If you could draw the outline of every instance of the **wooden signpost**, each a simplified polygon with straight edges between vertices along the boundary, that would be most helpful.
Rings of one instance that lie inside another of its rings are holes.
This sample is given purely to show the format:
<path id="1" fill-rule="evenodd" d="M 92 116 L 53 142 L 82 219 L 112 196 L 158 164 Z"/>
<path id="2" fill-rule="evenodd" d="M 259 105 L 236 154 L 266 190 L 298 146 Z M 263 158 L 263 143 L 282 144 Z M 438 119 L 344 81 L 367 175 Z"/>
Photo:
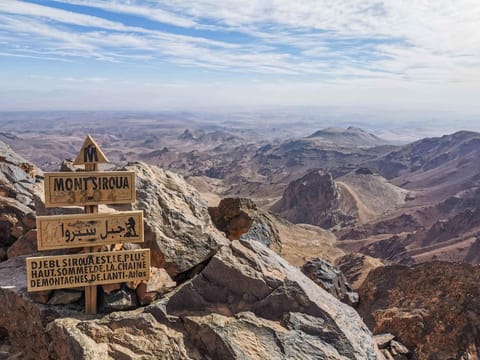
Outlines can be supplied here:
<path id="1" fill-rule="evenodd" d="M 85 172 L 61 173 L 45 173 L 45 207 L 66 206 L 84 206 L 85 214 L 73 215 L 37 216 L 37 237 L 39 250 L 65 249 L 69 248 L 84 247 L 84 253 L 72 255 L 48 256 L 27 258 L 27 273 L 28 291 L 38 291 L 85 286 L 85 308 L 87 314 L 96 314 L 96 285 L 124 282 L 148 281 L 150 274 L 150 249 L 107 252 L 94 252 L 105 245 L 143 242 L 143 213 L 139 211 L 132 211 L 98 214 L 98 204 L 112 204 L 131 203 L 135 201 L 135 173 L 126 171 L 110 172 L 98 171 L 98 164 L 107 163 L 108 159 L 89 134 L 73 164 L 85 166 Z"/>

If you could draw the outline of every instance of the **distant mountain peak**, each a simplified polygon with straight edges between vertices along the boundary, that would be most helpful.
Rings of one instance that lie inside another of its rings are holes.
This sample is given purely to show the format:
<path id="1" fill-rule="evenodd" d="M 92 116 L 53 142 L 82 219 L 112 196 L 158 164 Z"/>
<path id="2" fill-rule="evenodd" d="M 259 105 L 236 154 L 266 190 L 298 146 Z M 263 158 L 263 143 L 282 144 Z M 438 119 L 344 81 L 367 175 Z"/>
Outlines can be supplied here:
<path id="1" fill-rule="evenodd" d="M 323 142 L 328 144 L 340 146 L 363 147 L 370 147 L 387 144 L 388 142 L 358 127 L 351 126 L 347 128 L 330 127 L 323 129 L 317 131 L 307 137 L 309 139 Z"/>
<path id="2" fill-rule="evenodd" d="M 185 130 L 178 138 L 178 139 L 183 140 L 192 140 L 194 139 L 193 135 L 190 131 L 189 129 L 185 129 Z"/>

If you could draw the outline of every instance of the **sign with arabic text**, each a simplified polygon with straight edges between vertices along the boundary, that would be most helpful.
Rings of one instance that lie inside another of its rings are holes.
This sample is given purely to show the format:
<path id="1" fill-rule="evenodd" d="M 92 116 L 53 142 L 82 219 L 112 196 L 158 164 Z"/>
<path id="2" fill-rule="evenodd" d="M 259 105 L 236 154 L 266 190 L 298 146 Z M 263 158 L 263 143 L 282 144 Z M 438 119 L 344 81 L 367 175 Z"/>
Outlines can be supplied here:
<path id="1" fill-rule="evenodd" d="M 39 291 L 114 283 L 138 281 L 148 281 L 150 273 L 150 249 L 109 252 L 86 253 L 71 255 L 51 256 L 33 257 L 27 258 L 27 273 L 28 291 Z"/>
<path id="2" fill-rule="evenodd" d="M 126 211 L 126 212 L 83 214 L 48 216 L 37 216 L 37 242 L 39 250 L 46 250 L 94 246 L 98 246 L 121 243 L 138 243 L 143 242 L 143 211 Z"/>
<path id="3" fill-rule="evenodd" d="M 131 203 L 135 202 L 136 197 L 135 186 L 135 172 L 131 171 L 112 171 L 104 172 L 101 171 L 97 172 L 63 172 L 45 173 L 45 205 L 47 208 L 61 206 L 73 206 L 77 205 L 82 206 L 90 205 Z"/>

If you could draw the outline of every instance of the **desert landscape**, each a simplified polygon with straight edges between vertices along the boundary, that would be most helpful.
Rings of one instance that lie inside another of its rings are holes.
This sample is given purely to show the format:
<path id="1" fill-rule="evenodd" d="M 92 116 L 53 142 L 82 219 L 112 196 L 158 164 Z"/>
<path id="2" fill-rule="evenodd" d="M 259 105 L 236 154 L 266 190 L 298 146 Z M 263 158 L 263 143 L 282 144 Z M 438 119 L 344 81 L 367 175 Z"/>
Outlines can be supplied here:
<path id="1" fill-rule="evenodd" d="M 0 360 L 480 360 L 480 30 L 480 1 L 277 0 L 0 0 Z"/>
<path id="2" fill-rule="evenodd" d="M 103 169 L 134 169 L 138 177 L 137 194 L 142 194 L 136 207 L 145 210 L 146 246 L 152 250 L 152 266 L 163 271 L 157 280 L 159 288 L 150 294 L 148 301 L 126 288 L 105 289 L 100 301 L 103 313 L 140 307 L 145 314 L 153 312 L 152 306 L 166 306 L 170 314 L 230 316 L 250 308 L 235 302 L 222 305 L 202 293 L 212 286 L 209 270 L 221 255 L 255 241 L 284 258 L 254 261 L 287 261 L 292 270 L 301 269 L 307 277 L 338 299 L 355 308 L 373 333 L 371 353 L 339 355 L 354 358 L 430 359 L 433 353 L 438 358 L 467 358 L 476 353 L 478 324 L 471 313 L 478 310 L 472 302 L 478 292 L 478 257 L 480 226 L 478 221 L 480 133 L 468 131 L 421 139 L 405 144 L 384 139 L 358 127 L 330 127 L 312 131 L 305 128 L 306 136 L 272 136 L 268 129 L 255 128 L 253 123 L 231 125 L 227 122 L 182 119 L 180 115 L 72 113 L 64 115 L 41 113 L 43 131 L 36 129 L 34 115 L 4 114 L 0 120 L 3 161 L 2 263 L 0 269 L 4 279 L 12 268 L 20 270 L 22 257 L 36 251 L 34 223 L 28 218 L 46 211 L 41 204 L 43 171 L 82 171 L 72 164 L 88 130 L 111 161 Z M 209 347 L 207 338 L 193 340 L 191 330 L 205 326 L 237 329 L 245 321 L 250 324 L 272 318 L 272 313 L 255 312 L 257 318 L 239 318 L 229 325 L 228 319 L 206 318 L 180 329 L 170 321 L 159 323 L 183 334 L 186 348 L 168 357 L 175 358 L 211 356 L 236 359 L 235 351 Z M 68 303 L 54 311 L 79 311 L 82 294 L 65 301 L 60 289 L 32 298 L 28 293 L 2 289 L 4 301 L 19 296 L 38 313 L 40 323 L 47 324 L 43 314 L 58 301 Z M 30 357 L 38 351 L 19 338 L 19 334 L 42 332 L 42 326 L 10 329 L 5 322 L 12 320 L 11 313 L 3 318 L 7 353 Z M 70 341 L 70 326 L 104 326 L 115 318 L 106 318 L 96 325 L 83 318 L 72 323 L 57 321 L 49 327 L 46 342 L 61 331 L 63 341 Z M 447 305 L 451 296 L 460 296 L 456 329 L 436 326 L 437 322 L 448 322 L 452 315 Z M 42 356 L 77 356 L 59 344 L 50 346 Z M 81 345 L 81 358 L 107 357 Z M 107 341 L 108 355 L 114 358 L 123 352 Z M 297 355 L 315 358 L 315 350 L 303 350 Z M 176 303 L 176 297 L 192 298 L 193 303 Z M 441 338 L 452 331 L 458 334 L 446 341 Z M 238 341 L 226 332 L 222 341 Z M 186 344 L 201 341 L 203 345 L 194 349 Z M 385 297 L 381 291 L 396 292 L 397 296 Z M 416 330 L 413 321 L 424 323 L 422 330 Z M 299 125 L 293 125 L 292 133 L 300 132 Z M 15 275 L 16 284 L 25 280 Z M 260 353 L 256 350 L 250 357 L 257 358 Z M 156 356 L 152 349 L 147 358 Z M 138 312 L 123 316 L 140 316 Z"/>

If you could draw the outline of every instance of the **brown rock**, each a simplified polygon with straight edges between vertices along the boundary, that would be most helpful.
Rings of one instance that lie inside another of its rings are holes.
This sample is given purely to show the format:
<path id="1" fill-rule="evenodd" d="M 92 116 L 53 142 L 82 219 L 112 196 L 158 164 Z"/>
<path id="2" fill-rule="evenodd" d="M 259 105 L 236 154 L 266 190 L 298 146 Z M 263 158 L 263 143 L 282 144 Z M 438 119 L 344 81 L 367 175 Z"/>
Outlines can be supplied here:
<path id="1" fill-rule="evenodd" d="M 222 244 L 229 242 L 212 224 L 206 205 L 201 199 L 199 193 L 180 176 L 168 171 L 142 163 L 131 163 L 123 169 L 136 172 L 137 186 L 137 199 L 136 208 L 144 210 L 145 224 L 145 245 L 151 249 L 151 256 L 152 266 L 165 268 L 169 275 L 173 277 L 191 269 L 200 263 L 210 258 Z"/>
<path id="2" fill-rule="evenodd" d="M 7 253 L 8 258 L 16 257 L 22 255 L 27 255 L 35 253 L 38 251 L 37 246 L 37 229 L 32 229 L 24 235 L 17 240 L 16 240 L 14 244 L 9 247 Z"/>
<path id="3" fill-rule="evenodd" d="M 210 207 L 209 212 L 213 222 L 218 229 L 224 232 L 230 240 L 237 240 L 239 239 L 259 241 L 279 253 L 281 252 L 281 243 L 279 233 L 273 218 L 268 212 L 258 209 L 256 205 L 252 200 L 245 198 L 227 198 L 221 200 L 218 207 Z"/>
<path id="4" fill-rule="evenodd" d="M 30 230 L 36 228 L 36 217 L 35 212 L 31 212 L 22 217 L 21 221 L 27 230 Z"/>
<path id="5" fill-rule="evenodd" d="M 53 291 L 47 290 L 48 291 L 43 291 L 33 292 L 29 293 L 29 297 L 32 301 L 43 304 L 47 304 Z"/>
<path id="6" fill-rule="evenodd" d="M 49 359 L 49 353 L 48 349 L 50 341 L 45 332 L 45 326 L 56 317 L 63 316 L 72 316 L 74 312 L 65 310 L 61 308 L 47 306 L 35 303 L 26 290 L 26 282 L 25 257 L 15 257 L 0 264 L 0 309 L 0 328 L 4 328 L 8 331 L 12 354 L 22 353 L 20 358 L 31 359 Z"/>
<path id="7" fill-rule="evenodd" d="M 328 229 L 340 224 L 343 226 L 354 224 L 356 219 L 356 214 L 350 214 L 341 209 L 341 193 L 331 174 L 321 171 L 315 170 L 302 177 L 290 183 L 285 190 L 280 200 L 272 206 L 271 210 L 279 214 L 294 223 L 304 223 L 316 225 Z"/>
<path id="8" fill-rule="evenodd" d="M 0 246 L 2 247 L 11 245 L 19 237 L 24 234 L 24 228 L 18 225 L 22 218 L 32 210 L 17 200 L 12 198 L 8 198 L 0 197 Z"/>
<path id="9" fill-rule="evenodd" d="M 409 267 L 398 265 L 380 267 L 371 271 L 359 290 L 361 300 L 359 312 L 374 333 L 388 332 L 396 336 L 396 341 L 402 343 L 406 348 L 398 347 L 398 354 L 409 348 L 418 359 L 455 359 L 466 353 L 472 353 L 472 349 L 479 349 L 480 320 L 480 267 L 462 263 L 430 262 Z"/>
<path id="10" fill-rule="evenodd" d="M 119 290 L 121 287 L 121 283 L 115 283 L 111 284 L 106 284 L 102 285 L 102 288 L 104 293 L 109 294 L 114 291 Z"/>
<path id="11" fill-rule="evenodd" d="M 392 355 L 388 349 L 382 349 L 380 350 L 382 354 L 385 359 L 386 360 L 395 360 Z"/>
<path id="12" fill-rule="evenodd" d="M 49 305 L 64 305 L 74 303 L 78 301 L 82 297 L 82 293 L 78 291 L 58 290 L 54 290 L 53 294 L 48 302 Z"/>
<path id="13" fill-rule="evenodd" d="M 140 283 L 136 290 L 138 300 L 141 305 L 148 305 L 154 300 L 158 298 L 169 291 L 176 286 L 176 281 L 175 283 L 164 269 L 152 267 L 149 281 L 145 284 L 144 282 Z"/>
<path id="14" fill-rule="evenodd" d="M 13 237 L 18 239 L 19 238 L 25 233 L 25 229 L 21 226 L 17 225 L 11 229 L 11 234 Z"/>
<path id="15" fill-rule="evenodd" d="M 357 253 L 350 253 L 339 258 L 335 261 L 335 265 L 340 269 L 347 279 L 351 285 L 353 289 L 357 290 L 368 276 L 369 272 L 378 267 L 385 266 L 381 260 L 365 255 Z"/>

